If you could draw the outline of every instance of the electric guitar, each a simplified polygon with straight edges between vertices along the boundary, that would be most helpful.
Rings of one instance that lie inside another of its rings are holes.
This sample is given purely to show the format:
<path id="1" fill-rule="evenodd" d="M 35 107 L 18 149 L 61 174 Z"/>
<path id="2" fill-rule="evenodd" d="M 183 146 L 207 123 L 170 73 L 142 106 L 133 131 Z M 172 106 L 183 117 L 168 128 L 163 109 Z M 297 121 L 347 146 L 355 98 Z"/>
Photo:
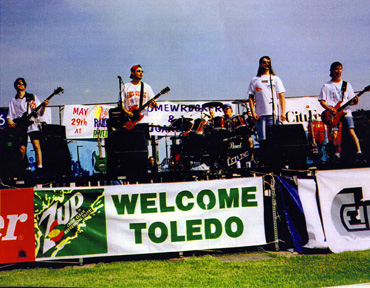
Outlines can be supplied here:
<path id="1" fill-rule="evenodd" d="M 129 117 L 125 114 L 122 119 L 123 127 L 124 128 L 128 130 L 130 130 L 134 128 L 137 123 L 141 121 L 144 116 L 140 113 L 150 104 L 151 101 L 156 99 L 162 95 L 167 94 L 170 90 L 171 89 L 167 86 L 151 99 L 139 108 L 138 105 L 133 105 L 128 111 L 133 113 L 133 117 Z"/>
<path id="2" fill-rule="evenodd" d="M 355 97 L 359 97 L 366 92 L 370 91 L 370 85 L 366 87 L 354 97 L 341 106 L 342 102 L 343 101 L 338 102 L 336 106 L 334 108 L 338 111 L 336 112 L 338 113 L 334 114 L 329 110 L 327 109 L 322 112 L 321 117 L 323 123 L 330 127 L 334 127 L 334 126 L 338 125 L 339 122 L 342 116 L 346 113 L 343 111 L 347 106 L 351 104 L 351 103 Z"/>
<path id="3" fill-rule="evenodd" d="M 44 108 L 44 102 L 41 103 L 41 104 L 34 109 L 33 109 L 31 113 L 25 112 L 22 116 L 22 117 L 14 119 L 13 120 L 16 124 L 16 129 L 23 130 L 27 130 L 28 126 L 32 125 L 35 122 L 31 120 L 32 116 L 33 118 L 37 118 L 37 113 L 43 106 Z M 60 87 L 59 87 L 45 100 L 49 100 L 56 95 L 63 93 L 64 89 Z"/>
<path id="4" fill-rule="evenodd" d="M 100 134 L 99 132 L 97 137 L 98 141 L 99 155 L 97 155 L 95 151 L 93 153 L 94 167 L 96 171 L 101 172 L 106 172 L 107 170 L 107 158 L 102 156 L 102 147 L 100 138 Z"/>

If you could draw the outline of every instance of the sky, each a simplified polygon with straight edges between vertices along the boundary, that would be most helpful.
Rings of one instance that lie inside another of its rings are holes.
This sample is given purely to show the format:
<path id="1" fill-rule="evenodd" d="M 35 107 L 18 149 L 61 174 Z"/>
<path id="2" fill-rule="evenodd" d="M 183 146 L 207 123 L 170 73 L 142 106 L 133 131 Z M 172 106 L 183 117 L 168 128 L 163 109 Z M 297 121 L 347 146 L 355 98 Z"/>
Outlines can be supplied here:
<path id="1" fill-rule="evenodd" d="M 88 104 L 117 102 L 119 92 L 118 74 L 128 83 L 131 65 L 141 64 L 145 72 L 143 80 L 151 85 L 155 94 L 168 85 L 172 91 L 157 100 L 225 100 L 246 98 L 249 82 L 257 71 L 259 57 L 266 55 L 272 57 L 272 67 L 284 83 L 287 97 L 318 95 L 323 84 L 328 81 L 330 64 L 335 61 L 343 63 L 343 78 L 351 83 L 356 92 L 370 84 L 370 0 L 304 0 L 266 0 L 262 1 L 248 0 L 144 0 L 140 1 L 124 0 L 52 0 L 44 1 L 22 0 L 0 0 L 1 33 L 0 38 L 0 107 L 6 107 L 15 93 L 13 82 L 18 77 L 24 77 L 28 84 L 27 91 L 38 95 L 41 101 L 51 94 L 57 87 L 63 87 L 64 93 L 51 99 L 50 105 Z M 366 94 L 360 100 L 358 108 L 370 110 L 370 93 Z"/>

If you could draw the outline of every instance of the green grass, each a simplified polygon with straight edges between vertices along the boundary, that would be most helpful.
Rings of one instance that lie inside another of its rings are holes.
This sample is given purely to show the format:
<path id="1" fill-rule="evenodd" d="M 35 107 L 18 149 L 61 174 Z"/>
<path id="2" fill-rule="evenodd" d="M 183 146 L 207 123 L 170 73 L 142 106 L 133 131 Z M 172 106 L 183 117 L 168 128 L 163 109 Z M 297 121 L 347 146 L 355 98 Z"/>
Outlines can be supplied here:
<path id="1" fill-rule="evenodd" d="M 209 255 L 179 259 L 127 261 L 91 264 L 83 266 L 69 266 L 62 268 L 36 268 L 28 269 L 0 270 L 0 286 L 79 287 L 320 287 L 370 282 L 370 251 L 360 251 L 358 252 L 348 252 L 336 254 L 283 256 L 273 253 L 261 252 L 255 255 L 263 253 L 272 258 L 261 260 L 252 260 L 233 262 L 222 261 L 221 255 Z"/>

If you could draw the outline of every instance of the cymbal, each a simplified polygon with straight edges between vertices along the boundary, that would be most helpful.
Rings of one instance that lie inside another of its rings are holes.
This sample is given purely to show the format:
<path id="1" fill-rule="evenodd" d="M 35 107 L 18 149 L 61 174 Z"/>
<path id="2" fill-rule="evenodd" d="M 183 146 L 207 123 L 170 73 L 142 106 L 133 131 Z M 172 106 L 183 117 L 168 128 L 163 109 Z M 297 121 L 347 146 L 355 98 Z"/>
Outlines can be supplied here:
<path id="1" fill-rule="evenodd" d="M 248 103 L 248 100 L 242 99 L 238 99 L 231 102 L 234 104 L 244 104 Z"/>
<path id="2" fill-rule="evenodd" d="M 201 106 L 204 108 L 210 108 L 219 107 L 223 106 L 223 103 L 219 102 L 208 102 L 206 103 L 205 103 Z"/>
<path id="3" fill-rule="evenodd" d="M 178 118 L 171 121 L 171 126 L 174 127 L 179 130 L 186 131 L 190 129 L 191 129 L 192 125 L 191 121 L 194 119 L 190 118 L 186 118 L 182 117 L 184 118 Z"/>
<path id="4" fill-rule="evenodd" d="M 203 108 L 193 104 L 191 105 L 183 105 L 189 108 L 194 109 L 195 111 L 199 110 L 197 111 L 203 111 L 204 109 Z"/>

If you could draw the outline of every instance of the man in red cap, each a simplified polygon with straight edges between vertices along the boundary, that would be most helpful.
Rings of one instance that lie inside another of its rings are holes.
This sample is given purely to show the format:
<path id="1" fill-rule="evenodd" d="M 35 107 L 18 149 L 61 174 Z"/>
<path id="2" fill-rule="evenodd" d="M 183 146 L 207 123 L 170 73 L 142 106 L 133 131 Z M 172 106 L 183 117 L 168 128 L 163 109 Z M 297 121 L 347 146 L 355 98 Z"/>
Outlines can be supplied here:
<path id="1" fill-rule="evenodd" d="M 131 82 L 124 84 L 123 89 L 123 97 L 122 108 L 128 117 L 132 117 L 133 113 L 129 110 L 132 106 L 137 105 L 137 107 L 140 107 L 146 103 L 155 96 L 153 91 L 150 85 L 142 81 L 144 71 L 140 65 L 135 65 L 130 68 L 131 73 L 130 78 L 132 79 Z M 152 100 L 149 105 L 152 109 L 158 106 L 155 100 Z M 141 112 L 145 115 L 147 115 L 147 111 L 145 110 Z M 142 91 L 142 97 L 140 96 Z"/>
<path id="2" fill-rule="evenodd" d="M 108 159 L 108 173 L 113 173 L 117 175 L 125 175 L 129 181 L 141 181 L 147 172 L 147 151 L 149 135 L 149 129 L 148 124 L 141 120 L 143 115 L 147 115 L 147 108 L 141 111 L 140 107 L 144 105 L 149 101 L 149 107 L 156 108 L 157 104 L 155 100 L 150 100 L 155 96 L 151 86 L 142 81 L 143 75 L 143 71 L 141 65 L 135 65 L 130 68 L 131 74 L 130 73 L 131 82 L 126 83 L 120 88 L 121 92 L 120 97 L 121 107 L 125 115 L 123 118 L 124 123 L 120 123 L 122 128 L 113 131 L 109 134 L 107 143 Z"/>

